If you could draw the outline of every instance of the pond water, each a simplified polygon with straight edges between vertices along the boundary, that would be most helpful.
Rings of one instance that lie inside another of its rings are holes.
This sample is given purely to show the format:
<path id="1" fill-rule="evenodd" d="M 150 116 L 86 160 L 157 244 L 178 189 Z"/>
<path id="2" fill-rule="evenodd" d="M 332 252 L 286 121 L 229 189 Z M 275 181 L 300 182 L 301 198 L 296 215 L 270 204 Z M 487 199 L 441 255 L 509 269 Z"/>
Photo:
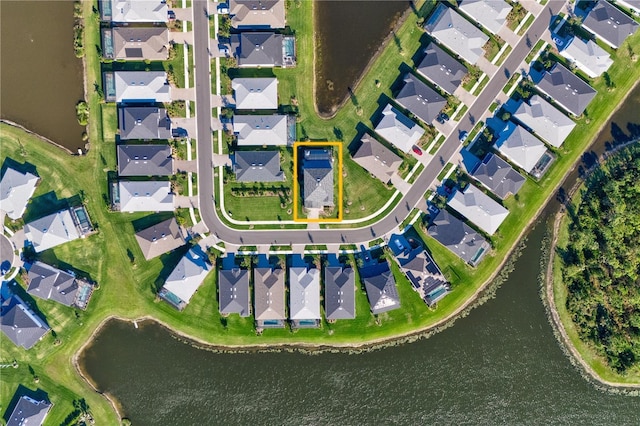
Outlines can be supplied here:
<path id="1" fill-rule="evenodd" d="M 329 116 L 336 112 L 337 108 L 349 95 L 349 88 L 353 88 L 372 57 L 390 32 L 397 20 L 411 3 L 402 0 L 390 1 L 337 1 L 325 0 L 316 2 L 314 6 L 316 26 L 316 106 L 321 115 Z"/>
<path id="2" fill-rule="evenodd" d="M 0 1 L 0 97 L 0 115 L 50 139 L 74 152 L 83 147 L 82 136 L 83 129 L 77 122 L 75 108 L 76 103 L 83 98 L 83 73 L 81 60 L 75 57 L 73 46 L 73 1 L 34 1 Z"/>

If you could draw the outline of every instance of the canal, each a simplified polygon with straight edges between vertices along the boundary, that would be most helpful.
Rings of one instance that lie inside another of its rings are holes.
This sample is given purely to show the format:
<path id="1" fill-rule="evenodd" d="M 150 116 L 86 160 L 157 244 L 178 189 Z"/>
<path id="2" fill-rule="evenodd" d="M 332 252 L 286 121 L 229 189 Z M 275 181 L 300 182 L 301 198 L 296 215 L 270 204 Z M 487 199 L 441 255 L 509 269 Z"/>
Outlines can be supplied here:
<path id="1" fill-rule="evenodd" d="M 0 117 L 20 124 L 28 129 L 46 137 L 74 152 L 79 148 L 85 148 L 82 139 L 83 128 L 77 122 L 75 108 L 76 103 L 84 97 L 83 88 L 83 73 L 81 60 L 75 57 L 73 46 L 73 1 L 34 1 L 0 1 L 0 102 Z"/>
<path id="2" fill-rule="evenodd" d="M 496 297 L 457 321 L 454 326 L 426 340 L 357 355 L 337 354 L 305 355 L 298 353 L 254 353 L 244 354 L 214 353 L 198 349 L 174 339 L 168 331 L 153 323 L 144 323 L 136 330 L 131 323 L 112 321 L 108 323 L 81 356 L 81 367 L 100 389 L 116 397 L 128 417 L 137 425 L 174 424 L 188 425 L 211 424 L 387 424 L 427 424 L 437 421 L 449 424 L 601 424 L 636 425 L 640 423 L 640 406 L 637 398 L 600 392 L 585 380 L 564 355 L 554 337 L 539 296 L 541 248 L 549 215 L 558 209 L 558 201 L 552 201 L 544 213 L 544 219 L 529 233 L 527 245 L 509 278 L 497 292 Z M 599 154 L 612 143 L 640 130 L 637 109 L 640 105 L 640 84 L 607 124 L 589 151 Z M 570 189 L 579 173 L 578 166 L 562 186 Z M 591 155 L 586 155 L 582 166 L 589 164 Z"/>
<path id="3" fill-rule="evenodd" d="M 410 3 L 404 0 L 388 1 L 337 1 L 325 0 L 316 2 L 314 6 L 315 28 L 321 29 L 316 32 L 315 70 L 316 76 L 316 106 L 319 113 L 324 116 L 332 116 L 349 95 L 349 88 L 353 88 L 384 39 L 388 37 L 397 20 L 409 7 Z"/>

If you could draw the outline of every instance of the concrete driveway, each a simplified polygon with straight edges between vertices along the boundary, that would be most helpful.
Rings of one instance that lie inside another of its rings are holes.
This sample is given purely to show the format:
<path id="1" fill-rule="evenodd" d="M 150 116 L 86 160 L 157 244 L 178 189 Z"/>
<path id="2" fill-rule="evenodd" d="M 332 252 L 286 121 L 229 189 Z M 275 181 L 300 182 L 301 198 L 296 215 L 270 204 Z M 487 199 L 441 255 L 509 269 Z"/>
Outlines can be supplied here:
<path id="1" fill-rule="evenodd" d="M 177 208 L 187 208 L 192 207 L 197 208 L 198 206 L 198 197 L 196 196 L 190 197 L 188 196 L 178 195 L 174 197 L 174 207 Z"/>
<path id="2" fill-rule="evenodd" d="M 195 101 L 195 90 L 192 88 L 187 89 L 183 88 L 177 88 L 172 86 L 171 91 L 171 96 L 173 100 Z"/>
<path id="3" fill-rule="evenodd" d="M 176 19 L 184 22 L 185 21 L 193 21 L 193 10 L 192 6 L 187 8 L 178 8 L 172 9 L 176 16 Z"/>
<path id="4" fill-rule="evenodd" d="M 187 160 L 174 160 L 173 165 L 174 163 L 173 169 L 174 167 L 174 173 L 181 172 L 188 172 L 197 173 L 197 162 L 194 160 L 189 161 Z"/>
<path id="5" fill-rule="evenodd" d="M 196 118 L 193 117 L 191 118 L 176 117 L 171 119 L 172 124 L 172 128 L 180 128 L 186 130 L 188 136 L 195 139 L 196 133 Z"/>
<path id="6" fill-rule="evenodd" d="M 182 44 L 186 43 L 190 45 L 193 45 L 193 32 L 169 32 L 169 41 L 178 44 Z"/>

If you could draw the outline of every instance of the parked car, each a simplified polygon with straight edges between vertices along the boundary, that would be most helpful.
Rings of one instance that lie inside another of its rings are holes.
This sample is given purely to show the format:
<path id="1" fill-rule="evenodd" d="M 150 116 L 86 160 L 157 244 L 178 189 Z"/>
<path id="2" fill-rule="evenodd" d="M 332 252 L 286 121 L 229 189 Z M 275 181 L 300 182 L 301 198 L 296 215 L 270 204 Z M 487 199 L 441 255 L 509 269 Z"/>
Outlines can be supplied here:
<path id="1" fill-rule="evenodd" d="M 418 155 L 422 155 L 422 151 L 418 146 L 414 145 L 412 148 L 413 152 Z"/>
<path id="2" fill-rule="evenodd" d="M 176 16 L 174 11 L 173 10 L 169 10 L 168 13 L 168 17 L 170 21 L 172 21 L 176 20 Z"/>
<path id="3" fill-rule="evenodd" d="M 466 140 L 468 136 L 468 132 L 464 131 L 462 131 L 459 136 L 459 139 L 462 144 Z"/>

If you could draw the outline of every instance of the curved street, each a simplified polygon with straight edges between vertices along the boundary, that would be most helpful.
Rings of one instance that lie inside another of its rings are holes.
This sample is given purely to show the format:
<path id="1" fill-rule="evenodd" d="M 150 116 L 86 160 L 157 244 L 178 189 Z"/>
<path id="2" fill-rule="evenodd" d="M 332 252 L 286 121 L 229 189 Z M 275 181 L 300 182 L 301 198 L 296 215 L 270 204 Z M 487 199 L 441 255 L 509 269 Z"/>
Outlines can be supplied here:
<path id="1" fill-rule="evenodd" d="M 215 4 L 205 0 L 193 0 L 194 18 L 194 51 L 197 133 L 197 155 L 199 188 L 198 193 L 200 215 L 204 223 L 213 235 L 227 243 L 241 245 L 275 244 L 279 245 L 298 244 L 358 244 L 378 238 L 395 231 L 400 223 L 405 220 L 415 206 L 424 201 L 423 197 L 427 189 L 433 183 L 444 166 L 459 152 L 461 146 L 458 136 L 461 131 L 470 132 L 476 123 L 483 115 L 508 81 L 510 75 L 514 73 L 550 24 L 552 18 L 560 12 L 565 2 L 558 0 L 550 0 L 537 15 L 534 21 L 512 50 L 507 58 L 492 76 L 483 91 L 476 99 L 434 156 L 393 210 L 386 216 L 374 224 L 359 228 L 343 229 L 283 230 L 238 230 L 230 228 L 219 219 L 214 204 L 213 157 L 210 65 L 211 61 L 209 44 L 210 38 L 208 13 L 209 7 L 213 8 Z"/>

